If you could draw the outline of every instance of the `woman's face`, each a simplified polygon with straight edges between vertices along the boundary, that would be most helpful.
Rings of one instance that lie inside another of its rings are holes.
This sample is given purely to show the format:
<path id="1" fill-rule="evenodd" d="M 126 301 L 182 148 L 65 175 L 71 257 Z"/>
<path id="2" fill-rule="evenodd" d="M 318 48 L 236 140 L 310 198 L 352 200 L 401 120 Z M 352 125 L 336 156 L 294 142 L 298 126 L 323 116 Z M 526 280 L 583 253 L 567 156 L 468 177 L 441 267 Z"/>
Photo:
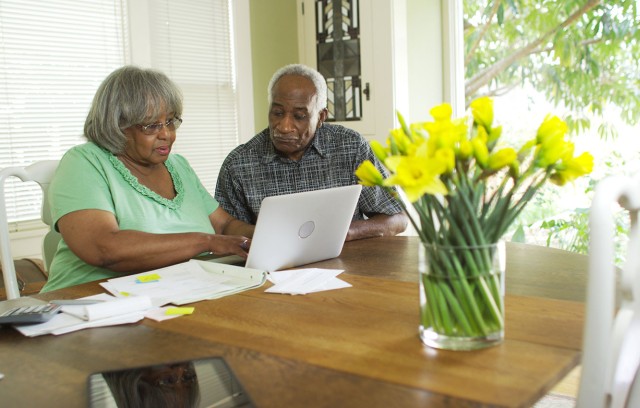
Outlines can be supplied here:
<path id="1" fill-rule="evenodd" d="M 139 164 L 146 165 L 152 165 L 164 163 L 167 159 L 171 151 L 172 146 L 176 138 L 176 129 L 172 126 L 166 126 L 167 122 L 175 118 L 174 113 L 169 113 L 141 124 L 132 126 L 124 130 L 124 133 L 127 137 L 124 154 Z M 150 124 L 166 124 L 160 130 L 150 135 L 146 134 L 142 127 Z"/>

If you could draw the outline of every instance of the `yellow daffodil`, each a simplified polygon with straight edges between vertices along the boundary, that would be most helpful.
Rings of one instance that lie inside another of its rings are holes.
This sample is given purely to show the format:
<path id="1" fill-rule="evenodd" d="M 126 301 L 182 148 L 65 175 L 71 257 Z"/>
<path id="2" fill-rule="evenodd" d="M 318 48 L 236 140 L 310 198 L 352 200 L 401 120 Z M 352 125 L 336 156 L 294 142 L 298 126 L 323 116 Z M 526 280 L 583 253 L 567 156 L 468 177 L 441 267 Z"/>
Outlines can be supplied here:
<path id="1" fill-rule="evenodd" d="M 396 161 L 393 166 L 396 172 L 383 181 L 385 186 L 398 186 L 404 191 L 409 201 L 414 202 L 421 198 L 425 194 L 433 195 L 438 194 L 447 194 L 447 188 L 439 177 L 446 169 L 446 165 L 437 160 L 414 156 L 392 156 L 388 160 Z"/>
<path id="2" fill-rule="evenodd" d="M 434 151 L 438 148 L 447 147 L 453 147 L 457 141 L 458 141 L 467 134 L 467 127 L 463 119 L 451 120 L 452 109 L 450 105 L 445 103 L 434 107 L 430 112 L 435 121 L 433 122 L 425 122 L 420 124 L 423 129 L 428 132 L 432 151 Z"/>
<path id="3" fill-rule="evenodd" d="M 458 155 L 458 156 L 462 161 L 466 161 L 473 153 L 473 148 L 471 143 L 468 139 L 464 138 L 459 142 Z"/>
<path id="4" fill-rule="evenodd" d="M 491 129 L 493 121 L 493 100 L 488 97 L 480 97 L 471 102 L 470 106 L 471 110 L 474 120 L 477 124 L 482 126 L 489 130 Z"/>
<path id="5" fill-rule="evenodd" d="M 579 177 L 591 173 L 593 166 L 593 156 L 586 152 L 576 157 L 571 157 L 564 160 L 556 167 L 556 172 L 551 177 L 551 181 L 556 184 L 562 186 L 569 182 L 573 181 Z"/>
<path id="6" fill-rule="evenodd" d="M 477 133 L 475 137 L 476 137 L 482 141 L 485 145 L 489 142 L 489 138 L 488 134 L 486 130 L 483 126 L 481 126 L 477 128 Z"/>
<path id="7" fill-rule="evenodd" d="M 486 142 L 481 136 L 475 136 L 471 141 L 473 149 L 473 153 L 475 158 L 478 163 L 483 169 L 487 167 L 489 158 L 489 154 Z"/>
<path id="8" fill-rule="evenodd" d="M 494 153 L 490 154 L 488 159 L 487 166 L 490 170 L 496 171 L 501 169 L 504 167 L 509 166 L 516 161 L 517 157 L 517 153 L 514 148 L 507 147 L 509 148 L 504 148 Z"/>
<path id="9" fill-rule="evenodd" d="M 443 149 L 438 149 L 432 157 L 436 160 L 444 164 L 445 168 L 444 173 L 451 173 L 455 167 L 455 154 L 453 149 L 449 148 L 441 148 Z"/>
<path id="10" fill-rule="evenodd" d="M 359 183 L 365 186 L 379 186 L 383 185 L 384 178 L 378 169 L 374 165 L 370 160 L 366 160 L 356 169 L 355 174 L 359 178 Z"/>
<path id="11" fill-rule="evenodd" d="M 550 139 L 556 140 L 564 138 L 564 137 L 568 130 L 568 127 L 566 123 L 556 116 L 547 115 L 538 129 L 536 137 L 537 137 L 537 144 L 543 144 Z"/>
<path id="12" fill-rule="evenodd" d="M 536 166 L 542 168 L 546 168 L 555 164 L 562 158 L 573 154 L 574 147 L 573 143 L 565 141 L 562 137 L 555 136 L 552 138 L 548 138 L 541 144 L 539 144 L 536 152 L 535 163 Z"/>
<path id="13" fill-rule="evenodd" d="M 411 154 L 415 149 L 412 141 L 403 130 L 404 129 L 398 128 L 400 129 L 393 129 L 390 133 L 390 148 L 392 154 Z"/>
<path id="14" fill-rule="evenodd" d="M 489 98 L 479 98 L 471 103 L 474 125 L 470 127 L 468 118 L 452 119 L 451 105 L 440 104 L 430 111 L 434 121 L 407 124 L 398 112 L 398 117 L 401 127 L 390 132 L 386 147 L 373 140 L 370 147 L 391 175 L 385 179 L 381 171 L 370 161 L 363 162 L 355 172 L 361 185 L 389 190 L 398 188 L 412 205 L 412 211 L 406 211 L 422 242 L 424 251 L 436 251 L 440 247 L 455 247 L 461 256 L 446 250 L 424 258 L 434 261 L 442 280 L 421 279 L 426 299 L 440 299 L 427 307 L 444 306 L 438 315 L 423 312 L 420 317 L 448 336 L 485 336 L 492 331 L 503 329 L 504 315 L 500 301 L 493 298 L 501 292 L 496 279 L 486 279 L 482 276 L 491 266 L 482 264 L 491 258 L 489 247 L 501 239 L 541 187 L 549 181 L 562 185 L 592 171 L 594 158 L 586 152 L 574 158 L 574 145 L 565 139 L 567 124 L 555 116 L 547 116 L 537 130 L 536 137 L 528 141 L 518 150 L 501 144 L 502 126 L 494 126 L 493 101 Z M 460 276 L 463 270 L 469 273 L 472 290 L 459 290 L 464 280 Z M 472 256 L 467 248 L 486 248 L 486 256 Z M 406 209 L 409 205 L 397 194 L 393 194 Z M 453 287 L 449 282 L 453 276 L 457 284 Z"/>
<path id="15" fill-rule="evenodd" d="M 388 154 L 388 150 L 378 141 L 374 140 L 370 142 L 370 144 L 374 154 L 378 160 L 383 164 Z"/>
<path id="16" fill-rule="evenodd" d="M 574 157 L 574 144 L 565 139 L 568 129 L 567 124 L 556 116 L 548 115 L 538 127 L 535 138 L 529 140 L 518 149 L 501 145 L 502 126 L 494 126 L 493 101 L 489 98 L 480 98 L 473 101 L 470 106 L 475 126 L 469 127 L 467 118 L 452 119 L 452 107 L 448 104 L 441 104 L 430 110 L 433 121 L 407 124 L 399 112 L 398 117 L 401 127 L 390 132 L 386 146 L 376 141 L 371 141 L 371 147 L 376 157 L 391 174 L 386 179 L 373 163 L 366 161 L 355 172 L 363 186 L 396 187 L 404 191 L 406 196 L 414 204 L 414 208 L 420 214 L 421 220 L 413 223 L 418 226 L 430 223 L 431 212 L 439 208 L 440 225 L 448 225 L 448 219 L 464 223 L 469 214 L 455 214 L 463 208 L 468 211 L 470 201 L 481 209 L 483 227 L 489 235 L 479 240 L 487 242 L 494 242 L 499 239 L 524 206 L 523 200 L 530 200 L 534 193 L 547 181 L 562 185 L 592 171 L 594 158 L 587 153 Z M 461 194 L 470 194 L 463 203 L 458 201 Z M 480 197 L 492 197 L 488 203 L 481 202 Z M 435 201 L 429 197 L 433 195 L 445 195 Z M 421 237 L 426 237 L 426 231 L 420 231 Z M 478 237 L 466 237 L 472 241 Z M 434 236 L 424 242 L 438 238 Z"/>
<path id="17" fill-rule="evenodd" d="M 443 103 L 443 104 L 436 106 L 430 110 L 430 113 L 436 122 L 447 121 L 451 120 L 452 112 L 452 107 L 447 103 Z"/>

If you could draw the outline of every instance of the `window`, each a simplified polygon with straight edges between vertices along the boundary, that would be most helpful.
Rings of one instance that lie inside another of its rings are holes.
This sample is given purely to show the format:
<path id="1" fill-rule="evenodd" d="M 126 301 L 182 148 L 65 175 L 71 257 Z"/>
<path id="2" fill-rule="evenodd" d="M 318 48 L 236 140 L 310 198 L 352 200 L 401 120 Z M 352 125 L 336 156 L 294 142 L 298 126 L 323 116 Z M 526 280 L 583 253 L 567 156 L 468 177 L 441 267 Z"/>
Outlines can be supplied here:
<path id="1" fill-rule="evenodd" d="M 232 12 L 230 0 L 206 0 L 183 2 L 157 0 L 152 2 L 149 12 L 150 52 L 151 66 L 164 72 L 180 86 L 184 95 L 184 122 L 177 135 L 174 151 L 185 156 L 197 173 L 205 187 L 213 194 L 218 172 L 224 158 L 239 143 L 238 132 L 237 94 L 234 60 L 234 43 L 232 33 Z"/>
<path id="2" fill-rule="evenodd" d="M 123 2 L 115 0 L 98 0 L 82 3 L 82 8 L 74 0 L 50 0 L 46 2 L 35 0 L 3 0 L 0 4 L 0 131 L 0 168 L 27 165 L 34 161 L 46 159 L 59 159 L 68 148 L 84 141 L 82 133 L 85 118 L 92 98 L 99 84 L 109 72 L 126 62 L 127 46 L 126 10 Z M 8 220 L 14 222 L 40 218 L 41 190 L 33 183 L 23 183 L 8 179 L 6 186 Z"/>
<path id="3" fill-rule="evenodd" d="M 96 0 L 82 3 L 72 0 L 1 0 L 0 5 L 0 126 L 0 168 L 27 165 L 37 160 L 59 159 L 71 146 L 85 142 L 82 127 L 95 91 L 104 78 L 117 67 L 128 63 L 156 68 L 164 72 L 180 86 L 184 94 L 184 123 L 179 130 L 174 152 L 184 155 L 193 166 L 206 188 L 213 193 L 218 171 L 224 158 L 238 143 L 240 132 L 253 132 L 253 126 L 241 123 L 253 120 L 252 101 L 245 96 L 252 92 L 248 84 L 239 91 L 236 67 L 235 42 L 240 42 L 241 61 L 247 58 L 249 47 L 234 29 L 234 13 L 248 15 L 248 2 L 225 0 L 193 0 L 186 2 L 163 0 L 150 0 L 143 2 L 120 0 Z M 20 230 L 24 221 L 39 219 L 41 200 L 39 187 L 9 179 L 6 185 L 8 217 L 14 231 Z M 241 75 L 251 78 L 250 63 L 244 61 Z M 238 109 L 240 99 L 245 100 L 241 116 Z"/>

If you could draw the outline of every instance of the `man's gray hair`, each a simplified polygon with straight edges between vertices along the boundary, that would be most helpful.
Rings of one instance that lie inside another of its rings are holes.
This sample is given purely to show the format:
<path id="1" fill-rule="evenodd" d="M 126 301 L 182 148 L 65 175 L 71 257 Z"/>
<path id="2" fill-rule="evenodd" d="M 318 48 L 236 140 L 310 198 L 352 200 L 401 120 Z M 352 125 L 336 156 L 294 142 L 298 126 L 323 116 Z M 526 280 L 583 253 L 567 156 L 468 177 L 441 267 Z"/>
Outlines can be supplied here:
<path id="1" fill-rule="evenodd" d="M 165 113 L 171 113 L 177 117 L 181 117 L 183 108 L 183 96 L 177 85 L 173 82 L 162 72 L 150 69 L 144 69 L 133 66 L 123 66 L 110 74 L 99 87 L 94 97 L 84 125 L 84 134 L 87 139 L 115 154 L 123 154 L 126 143 L 126 136 L 123 131 L 131 126 L 154 120 Z"/>
<path id="2" fill-rule="evenodd" d="M 278 80 L 282 77 L 288 75 L 297 75 L 305 77 L 312 81 L 315 87 L 316 91 L 316 114 L 327 107 L 327 85 L 324 76 L 314 69 L 302 64 L 291 64 L 283 67 L 276 71 L 269 82 L 268 89 L 268 103 L 270 107 L 273 101 L 273 89 Z"/>

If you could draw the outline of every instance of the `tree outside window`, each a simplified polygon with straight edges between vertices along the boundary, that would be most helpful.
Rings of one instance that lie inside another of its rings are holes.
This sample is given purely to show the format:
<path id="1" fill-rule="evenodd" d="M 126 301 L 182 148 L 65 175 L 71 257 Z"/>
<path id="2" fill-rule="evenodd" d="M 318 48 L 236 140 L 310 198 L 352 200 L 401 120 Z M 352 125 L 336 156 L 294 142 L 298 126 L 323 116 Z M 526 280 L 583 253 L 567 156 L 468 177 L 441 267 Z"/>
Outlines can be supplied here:
<path id="1" fill-rule="evenodd" d="M 512 235 L 512 240 L 550 245 L 586 254 L 588 246 L 588 209 L 595 183 L 609 174 L 634 173 L 638 171 L 640 140 L 638 136 L 640 113 L 640 67 L 636 56 L 640 54 L 640 20 L 637 0 L 464 0 L 465 74 L 465 89 L 466 103 L 480 96 L 490 96 L 495 99 L 497 120 L 505 126 L 504 134 L 522 135 L 522 139 L 531 138 L 531 123 L 539 123 L 546 113 L 553 113 L 563 118 L 568 124 L 578 150 L 589 150 L 596 159 L 593 175 L 581 184 L 575 184 L 572 197 L 549 187 L 521 218 Z M 620 217 L 619 235 L 622 240 L 626 226 Z"/>

